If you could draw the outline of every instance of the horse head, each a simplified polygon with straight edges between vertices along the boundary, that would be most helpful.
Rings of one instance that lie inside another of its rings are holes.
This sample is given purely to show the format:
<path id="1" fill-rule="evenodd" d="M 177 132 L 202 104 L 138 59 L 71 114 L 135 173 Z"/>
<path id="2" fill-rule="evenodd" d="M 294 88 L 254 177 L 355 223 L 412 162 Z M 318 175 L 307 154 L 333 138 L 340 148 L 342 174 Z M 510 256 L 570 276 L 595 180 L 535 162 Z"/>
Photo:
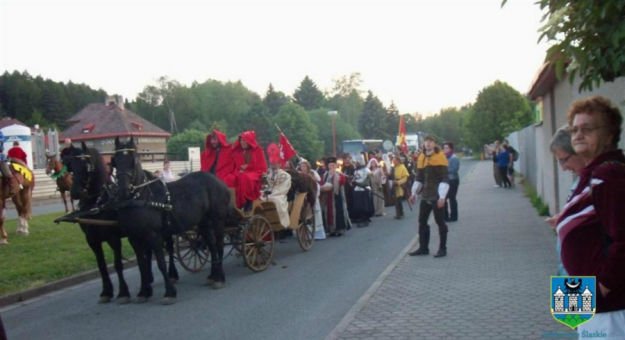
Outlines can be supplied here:
<path id="1" fill-rule="evenodd" d="M 118 194 L 121 199 L 130 199 L 134 191 L 134 187 L 142 182 L 144 178 L 139 156 L 133 137 L 132 136 L 128 142 L 121 142 L 117 136 L 115 142 L 115 149 L 114 154 L 111 160 L 111 165 L 117 170 Z"/>
<path id="2" fill-rule="evenodd" d="M 46 154 L 46 172 L 45 170 L 46 175 L 49 175 L 53 173 L 58 173 L 61 171 L 63 164 L 56 159 L 56 154 Z"/>
<path id="3" fill-rule="evenodd" d="M 70 192 L 71 198 L 75 200 L 83 200 L 96 193 L 88 193 L 94 184 L 95 178 L 100 177 L 96 172 L 96 159 L 94 159 L 94 152 L 90 151 L 83 141 L 81 149 L 76 148 L 71 155 L 66 156 L 64 160 L 66 163 L 67 171 L 71 172 L 73 177 L 72 187 L 71 187 Z"/>

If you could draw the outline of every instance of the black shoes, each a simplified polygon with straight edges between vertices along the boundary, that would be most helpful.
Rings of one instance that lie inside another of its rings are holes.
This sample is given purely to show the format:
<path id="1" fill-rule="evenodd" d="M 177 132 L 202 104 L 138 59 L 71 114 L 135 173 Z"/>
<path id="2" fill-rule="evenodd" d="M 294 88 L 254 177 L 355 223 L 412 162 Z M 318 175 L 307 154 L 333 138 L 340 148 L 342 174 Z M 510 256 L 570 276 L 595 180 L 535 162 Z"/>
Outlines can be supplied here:
<path id="1" fill-rule="evenodd" d="M 410 256 L 417 256 L 428 255 L 429 253 L 429 249 L 424 249 L 420 248 L 414 251 L 409 253 Z"/>
<path id="2" fill-rule="evenodd" d="M 434 255 L 434 259 L 435 258 L 445 257 L 447 255 L 446 250 L 444 247 L 443 249 L 439 249 L 437 253 L 437 254 Z"/>

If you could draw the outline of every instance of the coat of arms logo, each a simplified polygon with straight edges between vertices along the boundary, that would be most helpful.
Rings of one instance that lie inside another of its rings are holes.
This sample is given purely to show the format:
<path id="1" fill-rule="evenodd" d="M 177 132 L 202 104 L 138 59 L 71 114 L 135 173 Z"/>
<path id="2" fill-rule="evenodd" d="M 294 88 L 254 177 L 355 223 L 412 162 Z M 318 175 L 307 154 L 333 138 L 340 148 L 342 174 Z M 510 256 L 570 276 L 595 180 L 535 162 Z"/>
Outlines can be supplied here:
<path id="1" fill-rule="evenodd" d="M 579 325 L 588 321 L 594 316 L 596 307 L 596 277 L 592 276 L 583 276 L 579 277 L 571 276 L 551 276 L 551 313 L 556 320 L 574 329 Z"/>

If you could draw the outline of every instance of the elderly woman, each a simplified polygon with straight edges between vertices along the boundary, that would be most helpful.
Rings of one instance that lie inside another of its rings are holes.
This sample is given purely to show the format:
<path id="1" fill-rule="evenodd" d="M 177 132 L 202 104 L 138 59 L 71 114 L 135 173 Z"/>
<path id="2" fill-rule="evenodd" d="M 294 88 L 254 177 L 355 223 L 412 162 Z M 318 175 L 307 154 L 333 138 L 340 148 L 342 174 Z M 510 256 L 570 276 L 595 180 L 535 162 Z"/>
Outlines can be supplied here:
<path id="1" fill-rule="evenodd" d="M 567 198 L 567 203 L 570 199 L 572 194 L 579 182 L 579 172 L 585 165 L 585 163 L 581 157 L 575 153 L 571 143 L 571 138 L 565 126 L 558 130 L 553 137 L 550 143 L 550 150 L 556 158 L 558 163 L 563 171 L 571 171 L 576 177 L 571 188 L 570 193 Z M 560 215 L 558 214 L 546 219 L 545 222 L 549 224 L 555 230 L 556 226 L 556 222 Z M 557 274 L 560 276 L 566 276 L 568 275 L 560 260 Z M 557 242 L 556 249 L 559 257 L 561 246 L 559 240 Z"/>
<path id="2" fill-rule="evenodd" d="M 314 236 L 315 240 L 321 240 L 326 238 L 321 210 L 319 199 L 320 191 L 320 184 L 321 178 L 317 172 L 313 170 L 310 163 L 306 160 L 302 160 L 299 165 L 299 169 L 301 173 L 307 174 L 313 178 L 317 184 L 317 197 L 315 203 L 314 209 L 315 227 L 315 234 Z"/>
<path id="3" fill-rule="evenodd" d="M 571 136 L 573 149 L 587 164 L 580 172 L 579 183 L 557 221 L 557 231 L 561 246 L 561 258 L 565 269 L 571 276 L 596 276 L 596 315 L 589 321 L 578 326 L 579 334 L 598 331 L 607 334 L 610 339 L 625 339 L 625 211 L 622 205 L 625 200 L 625 157 L 618 147 L 623 119 L 619 109 L 608 100 L 599 96 L 594 96 L 573 103 L 568 112 L 569 132 Z"/>

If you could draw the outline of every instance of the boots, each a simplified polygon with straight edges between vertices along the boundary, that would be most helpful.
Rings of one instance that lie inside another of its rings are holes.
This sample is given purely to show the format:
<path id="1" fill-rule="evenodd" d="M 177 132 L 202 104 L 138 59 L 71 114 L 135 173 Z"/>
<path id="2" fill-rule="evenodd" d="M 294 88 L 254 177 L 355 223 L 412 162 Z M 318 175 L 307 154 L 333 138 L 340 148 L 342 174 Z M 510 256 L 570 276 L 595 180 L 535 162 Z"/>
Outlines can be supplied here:
<path id="1" fill-rule="evenodd" d="M 428 248 L 430 236 L 430 231 L 428 227 L 426 230 L 425 226 L 419 226 L 419 247 L 418 249 L 408 254 L 411 256 L 429 255 L 429 250 Z"/>
<path id="2" fill-rule="evenodd" d="M 434 256 L 435 258 L 444 257 L 447 255 L 446 251 L 447 233 L 445 233 L 440 235 L 440 244 L 438 252 Z"/>
<path id="3" fill-rule="evenodd" d="M 12 196 L 16 194 L 15 190 L 14 189 L 14 182 L 15 180 L 13 176 L 8 176 L 7 179 L 7 183 L 9 196 Z"/>

